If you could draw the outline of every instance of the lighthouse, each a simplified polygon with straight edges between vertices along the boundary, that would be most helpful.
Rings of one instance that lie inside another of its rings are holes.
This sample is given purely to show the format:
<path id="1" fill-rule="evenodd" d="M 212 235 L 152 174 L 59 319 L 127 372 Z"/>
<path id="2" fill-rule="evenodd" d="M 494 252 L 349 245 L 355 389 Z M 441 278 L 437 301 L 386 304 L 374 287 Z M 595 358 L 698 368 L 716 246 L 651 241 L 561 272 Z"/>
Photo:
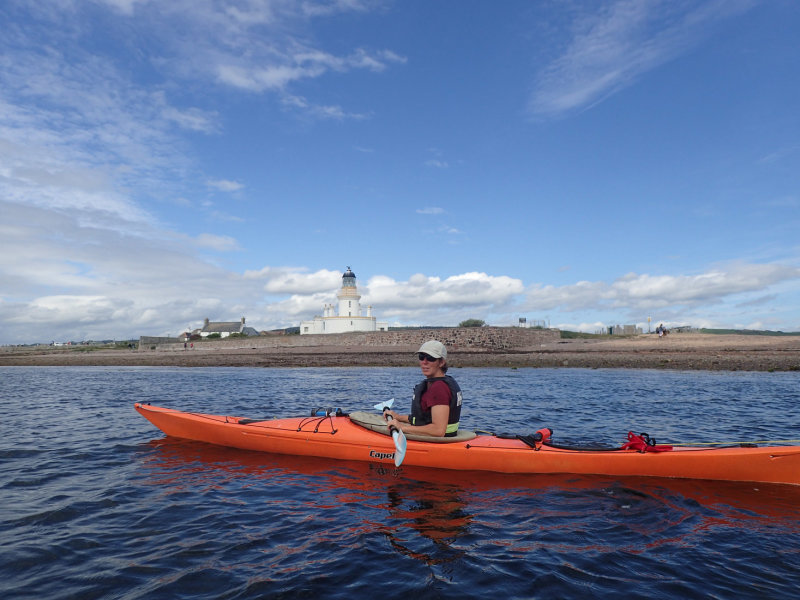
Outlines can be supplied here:
<path id="1" fill-rule="evenodd" d="M 360 316 L 360 294 L 358 294 L 356 283 L 356 276 L 348 265 L 346 272 L 342 275 L 342 286 L 337 295 L 339 302 L 339 315 L 351 317 L 354 316 Z"/>
<path id="2" fill-rule="evenodd" d="M 360 302 L 361 296 L 358 292 L 355 274 L 349 266 L 342 276 L 342 285 L 336 296 L 338 301 L 338 315 L 333 304 L 324 304 L 322 316 L 315 316 L 312 320 L 300 322 L 300 334 L 324 334 L 353 332 L 388 331 L 388 323 L 378 321 L 372 314 L 372 307 L 367 305 L 367 314 L 363 316 Z"/>

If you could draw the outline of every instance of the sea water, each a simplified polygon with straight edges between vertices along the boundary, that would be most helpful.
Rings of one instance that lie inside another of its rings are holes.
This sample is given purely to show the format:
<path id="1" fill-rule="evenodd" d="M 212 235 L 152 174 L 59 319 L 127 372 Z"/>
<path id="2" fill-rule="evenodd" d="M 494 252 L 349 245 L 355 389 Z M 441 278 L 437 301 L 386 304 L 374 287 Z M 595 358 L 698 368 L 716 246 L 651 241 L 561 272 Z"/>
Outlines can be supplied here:
<path id="1" fill-rule="evenodd" d="M 793 598 L 800 589 L 800 488 L 792 486 L 637 478 L 479 474 L 253 453 L 167 438 L 132 409 L 136 400 L 184 410 L 264 418 L 302 415 L 319 406 L 362 411 L 393 397 L 398 410 L 407 409 L 419 372 L 414 368 L 309 369 L 0 367 L 0 399 L 3 415 L 0 442 L 0 598 L 62 599 L 449 598 Z M 523 369 L 452 369 L 466 396 L 461 426 L 495 432 L 529 433 L 548 425 L 560 443 L 620 445 L 629 430 L 649 433 L 658 443 L 768 441 L 800 438 L 800 373 L 718 373 L 639 370 Z"/>

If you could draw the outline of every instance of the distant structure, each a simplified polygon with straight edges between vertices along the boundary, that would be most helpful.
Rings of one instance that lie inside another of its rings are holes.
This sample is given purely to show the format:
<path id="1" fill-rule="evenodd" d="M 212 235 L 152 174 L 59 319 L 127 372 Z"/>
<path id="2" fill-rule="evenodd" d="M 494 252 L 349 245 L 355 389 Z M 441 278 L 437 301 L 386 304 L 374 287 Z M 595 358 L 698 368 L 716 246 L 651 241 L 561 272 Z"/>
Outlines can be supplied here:
<path id="1" fill-rule="evenodd" d="M 212 322 L 207 318 L 205 318 L 203 328 L 196 332 L 204 338 L 216 333 L 223 338 L 235 333 L 250 336 L 260 335 L 255 328 L 245 326 L 245 319 L 243 316 L 239 322 Z"/>
<path id="2" fill-rule="evenodd" d="M 349 266 L 342 277 L 342 286 L 337 295 L 338 301 L 338 314 L 335 314 L 335 304 L 324 304 L 322 316 L 315 316 L 311 321 L 302 321 L 300 325 L 300 334 L 327 334 L 353 332 L 388 331 L 388 322 L 378 322 L 372 314 L 372 306 L 367 306 L 367 316 L 361 316 L 360 296 L 357 290 L 356 277 Z"/>
<path id="3" fill-rule="evenodd" d="M 621 335 L 635 335 L 642 334 L 642 328 L 635 325 L 620 325 L 618 324 L 613 326 L 609 326 L 604 330 L 600 329 L 595 331 L 596 334 Z"/>
<path id="4" fill-rule="evenodd" d="M 518 327 L 523 328 L 528 328 L 549 329 L 549 325 L 547 321 L 543 320 L 528 320 L 527 317 L 519 317 Z"/>

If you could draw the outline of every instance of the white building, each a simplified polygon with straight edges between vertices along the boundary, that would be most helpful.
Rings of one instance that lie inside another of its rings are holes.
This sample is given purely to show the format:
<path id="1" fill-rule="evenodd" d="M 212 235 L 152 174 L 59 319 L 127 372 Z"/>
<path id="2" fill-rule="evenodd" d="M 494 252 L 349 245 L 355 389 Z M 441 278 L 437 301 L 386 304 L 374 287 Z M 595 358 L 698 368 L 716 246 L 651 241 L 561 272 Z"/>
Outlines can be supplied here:
<path id="1" fill-rule="evenodd" d="M 335 314 L 335 304 L 323 305 L 323 316 L 315 316 L 313 320 L 300 322 L 300 334 L 326 334 L 352 332 L 388 331 L 388 322 L 378 322 L 372 314 L 372 307 L 367 305 L 366 316 L 361 315 L 360 295 L 357 290 L 356 277 L 349 266 L 342 277 L 342 286 L 337 295 L 338 301 L 338 314 Z"/>

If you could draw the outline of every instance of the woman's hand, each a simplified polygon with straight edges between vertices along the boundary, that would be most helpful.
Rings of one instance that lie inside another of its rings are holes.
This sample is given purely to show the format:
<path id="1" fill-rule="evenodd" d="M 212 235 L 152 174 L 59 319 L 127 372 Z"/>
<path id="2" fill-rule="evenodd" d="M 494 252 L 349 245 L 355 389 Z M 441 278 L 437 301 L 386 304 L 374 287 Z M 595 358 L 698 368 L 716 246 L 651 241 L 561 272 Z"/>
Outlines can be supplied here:
<path id="1" fill-rule="evenodd" d="M 401 421 L 401 416 L 405 416 L 399 414 L 394 411 L 388 409 L 384 411 L 384 417 L 385 419 L 387 415 L 389 416 L 393 419 L 399 424 Z"/>

